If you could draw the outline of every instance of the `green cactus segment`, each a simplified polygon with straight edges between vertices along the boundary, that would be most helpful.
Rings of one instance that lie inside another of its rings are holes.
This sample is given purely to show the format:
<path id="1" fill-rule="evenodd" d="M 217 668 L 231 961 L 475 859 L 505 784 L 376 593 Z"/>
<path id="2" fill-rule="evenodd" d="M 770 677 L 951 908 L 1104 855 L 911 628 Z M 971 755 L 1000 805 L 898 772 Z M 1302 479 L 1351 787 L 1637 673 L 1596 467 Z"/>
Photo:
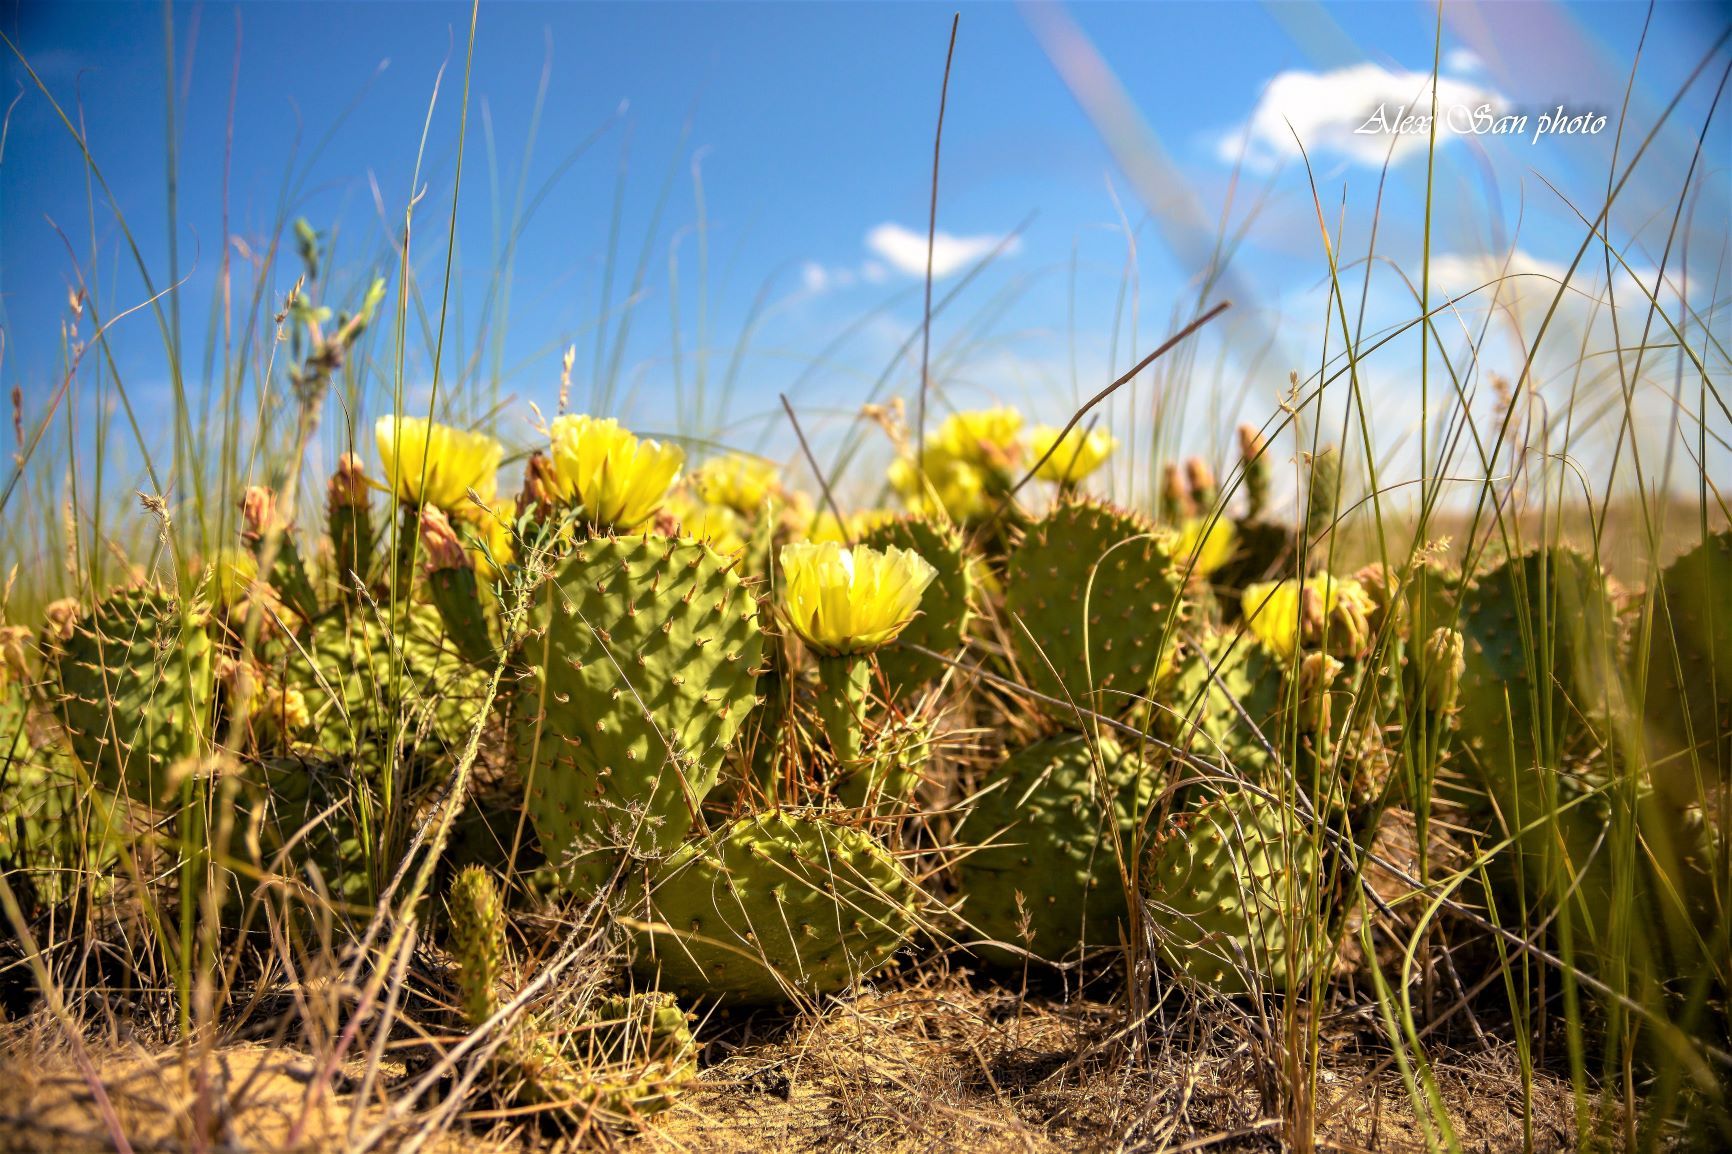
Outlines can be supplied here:
<path id="1" fill-rule="evenodd" d="M 443 623 L 452 645 L 464 659 L 474 664 L 490 668 L 498 661 L 499 649 L 493 638 L 492 627 L 481 597 L 481 589 L 474 569 L 466 566 L 459 568 L 438 568 L 427 571 L 428 594 Z"/>
<path id="2" fill-rule="evenodd" d="M 1312 946 L 1303 932 L 1309 913 L 1302 906 L 1319 880 L 1319 855 L 1306 830 L 1286 821 L 1278 804 L 1246 791 L 1232 791 L 1207 800 L 1183 816 L 1151 847 L 1147 911 L 1157 950 L 1173 973 L 1227 995 L 1288 988 L 1308 972 Z"/>
<path id="3" fill-rule="evenodd" d="M 590 890 L 610 876 L 623 850 L 665 854 L 683 840 L 741 725 L 755 704 L 762 645 L 757 603 L 726 558 L 691 540 L 644 537 L 592 539 L 577 546 L 532 608 L 533 633 L 523 652 L 528 674 L 520 686 L 513 735 L 521 764 L 528 766 L 530 811 L 548 859 L 568 871 L 568 882 L 579 890 Z"/>
<path id="4" fill-rule="evenodd" d="M 873 739 L 862 762 L 851 769 L 844 767 L 835 795 L 848 808 L 869 808 L 876 812 L 893 812 L 910 804 L 931 760 L 933 734 L 929 725 L 916 718 L 890 721 Z"/>
<path id="5" fill-rule="evenodd" d="M 76 888 L 88 880 L 97 894 L 106 891 L 126 837 L 125 802 L 104 791 L 81 787 L 77 768 L 62 746 L 36 744 L 26 695 L 0 673 L 0 871 L 8 872 L 15 887 L 25 882 L 30 896 L 52 906 L 68 898 Z"/>
<path id="6" fill-rule="evenodd" d="M 1311 457 L 1307 490 L 1307 519 L 1303 529 L 1307 536 L 1313 541 L 1333 527 L 1338 516 L 1342 479 L 1342 465 L 1340 452 L 1335 446 L 1328 446 Z"/>
<path id="7" fill-rule="evenodd" d="M 954 655 L 961 651 L 966 635 L 974 592 L 969 560 L 961 535 L 953 526 L 941 525 L 919 517 L 906 516 L 875 526 L 862 536 L 859 544 L 880 550 L 893 546 L 915 552 L 935 568 L 936 576 L 921 598 L 921 610 L 897 641 L 877 651 L 876 657 L 890 701 L 900 700 L 945 672 L 947 664 L 918 650 Z"/>
<path id="8" fill-rule="evenodd" d="M 1492 797 L 1510 823 L 1518 818 L 1516 793 L 1521 795 L 1521 812 L 1541 800 L 1543 790 L 1517 782 L 1537 765 L 1556 767 L 1572 754 L 1587 752 L 1594 741 L 1588 719 L 1603 716 L 1617 677 L 1611 610 L 1602 573 L 1586 557 L 1565 548 L 1548 548 L 1525 554 L 1485 573 L 1461 598 L 1460 627 L 1467 651 L 1459 690 L 1464 737 Z"/>
<path id="9" fill-rule="evenodd" d="M 1289 741 L 1283 722 L 1287 700 L 1285 667 L 1276 653 L 1250 636 L 1207 634 L 1199 644 L 1186 643 L 1175 674 L 1159 695 L 1164 708 L 1157 716 L 1157 732 L 1195 755 L 1224 763 L 1238 775 L 1259 784 L 1272 785 L 1275 765 L 1269 749 L 1281 750 Z"/>
<path id="10" fill-rule="evenodd" d="M 482 868 L 471 866 L 460 871 L 451 886 L 448 901 L 451 952 L 458 964 L 457 982 L 461 1009 L 468 1024 L 474 1029 L 489 1019 L 500 1009 L 499 990 L 506 958 L 506 922 L 502 898 L 491 876 Z"/>
<path id="11" fill-rule="evenodd" d="M 50 645 L 49 655 L 55 709 L 71 740 L 73 751 L 102 787 L 126 790 L 148 803 L 161 800 L 172 786 L 170 770 L 177 760 L 196 754 L 201 736 L 207 734 L 213 693 L 212 646 L 203 625 L 166 594 L 145 588 L 115 593 L 73 624 L 71 635 Z"/>
<path id="12" fill-rule="evenodd" d="M 1088 500 L 1061 505 L 1030 529 L 1008 561 L 1005 607 L 1019 666 L 1031 689 L 1064 702 L 1116 716 L 1145 694 L 1166 669 L 1187 607 L 1181 599 L 1182 573 L 1172 562 L 1173 538 L 1133 514 Z"/>
<path id="13" fill-rule="evenodd" d="M 1140 815 L 1152 802 L 1155 780 L 1138 758 L 1104 735 L 1095 746 L 1082 734 L 1070 734 L 1037 742 L 1014 753 L 995 776 L 997 787 L 977 801 L 965 829 L 979 847 L 959 863 L 960 887 L 967 900 L 962 912 L 980 937 L 1014 946 L 1051 961 L 1062 961 L 1086 950 L 1118 946 L 1129 914 L 1113 831 L 1126 854 Z M 1022 955 L 983 946 L 978 952 L 990 962 L 1019 966 Z"/>
<path id="14" fill-rule="evenodd" d="M 323 754 L 355 758 L 365 771 L 379 771 L 391 762 L 387 754 L 393 748 L 418 760 L 461 752 L 484 702 L 488 675 L 463 661 L 446 635 L 439 613 L 427 605 L 399 606 L 396 631 L 369 609 L 331 615 L 316 623 L 305 653 L 289 652 L 284 683 L 302 693 Z"/>
<path id="15" fill-rule="evenodd" d="M 1657 790 L 1674 807 L 1702 803 L 1732 778 L 1732 531 L 1713 535 L 1677 560 L 1661 574 L 1653 609 L 1652 644 L 1647 659 L 1645 705 L 1652 756 L 1651 773 Z"/>
<path id="16" fill-rule="evenodd" d="M 640 920 L 633 963 L 635 972 L 666 990 L 745 1003 L 771 1003 L 838 992 L 883 967 L 914 931 L 918 890 L 914 881 L 889 853 L 864 832 L 816 818 L 774 811 L 738 819 L 706 838 L 682 847 L 664 861 L 629 903 Z"/>

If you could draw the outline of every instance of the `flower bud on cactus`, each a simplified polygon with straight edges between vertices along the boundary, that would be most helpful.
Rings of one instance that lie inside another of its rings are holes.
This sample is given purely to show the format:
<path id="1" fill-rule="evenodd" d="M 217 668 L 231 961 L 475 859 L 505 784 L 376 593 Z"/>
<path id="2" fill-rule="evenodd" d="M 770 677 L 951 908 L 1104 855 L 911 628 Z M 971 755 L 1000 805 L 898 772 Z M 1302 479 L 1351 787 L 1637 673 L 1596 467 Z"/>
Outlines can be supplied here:
<path id="1" fill-rule="evenodd" d="M 1194 503 L 1199 512 L 1206 512 L 1213 509 L 1218 499 L 1219 491 L 1215 476 L 1205 460 L 1198 456 L 1191 456 L 1185 463 L 1186 480 Z"/>
<path id="2" fill-rule="evenodd" d="M 370 506 L 370 489 L 360 457 L 345 452 L 330 480 L 327 492 L 327 524 L 333 547 L 336 578 L 340 587 L 351 597 L 359 593 L 357 581 L 364 583 L 368 575 L 375 542 Z"/>
<path id="3" fill-rule="evenodd" d="M 1337 520 L 1341 481 L 1341 458 L 1339 450 L 1332 445 L 1317 453 L 1311 458 L 1307 495 L 1307 519 L 1303 528 L 1307 537 L 1314 541 L 1322 534 L 1332 528 Z"/>
<path id="4" fill-rule="evenodd" d="M 0 686 L 11 685 L 26 685 L 31 681 L 31 675 L 27 654 L 33 647 L 34 640 L 32 632 L 27 626 L 17 625 L 0 626 Z"/>
<path id="5" fill-rule="evenodd" d="M 1332 730 L 1331 690 L 1344 665 L 1338 660 L 1324 653 L 1312 653 L 1304 656 L 1298 670 L 1299 720 L 1301 731 L 1313 734 L 1327 734 Z"/>
<path id="6" fill-rule="evenodd" d="M 468 552 L 444 513 L 431 506 L 422 509 L 420 515 L 420 534 L 429 594 L 454 644 L 465 659 L 477 664 L 491 663 L 497 655 L 476 574 Z"/>
<path id="7" fill-rule="evenodd" d="M 1160 514 L 1163 521 L 1170 524 L 1176 524 L 1197 515 L 1197 507 L 1181 465 L 1175 461 L 1170 461 L 1163 466 L 1163 482 L 1160 497 Z"/>
<path id="8" fill-rule="evenodd" d="M 1256 520 L 1268 510 L 1271 471 L 1267 458 L 1267 445 L 1261 433 L 1251 424 L 1240 425 L 1237 431 L 1245 483 L 1247 519 Z"/>
<path id="9" fill-rule="evenodd" d="M 262 564 L 268 556 L 270 560 L 269 581 L 282 596 L 285 602 L 304 618 L 310 618 L 318 612 L 318 602 L 289 526 L 279 512 L 274 492 L 262 486 L 248 486 L 241 501 L 242 521 L 242 540 L 253 557 Z"/>
<path id="10" fill-rule="evenodd" d="M 1418 654 L 1427 710 L 1439 715 L 1451 712 L 1455 707 L 1459 696 L 1461 681 L 1465 668 L 1465 639 L 1459 631 L 1441 627 L 1432 631 Z"/>

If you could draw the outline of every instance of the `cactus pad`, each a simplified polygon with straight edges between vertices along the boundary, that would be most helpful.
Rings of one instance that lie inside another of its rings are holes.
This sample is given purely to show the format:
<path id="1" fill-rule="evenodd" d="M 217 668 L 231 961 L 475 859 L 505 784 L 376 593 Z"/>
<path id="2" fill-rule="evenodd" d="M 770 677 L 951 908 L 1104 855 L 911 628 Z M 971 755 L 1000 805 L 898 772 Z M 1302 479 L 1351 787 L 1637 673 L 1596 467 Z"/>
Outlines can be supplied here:
<path id="1" fill-rule="evenodd" d="M 665 854 L 683 840 L 741 725 L 755 704 L 762 645 L 755 600 L 728 560 L 700 542 L 649 536 L 592 539 L 579 545 L 541 592 L 530 614 L 535 632 L 522 648 L 529 675 L 520 686 L 514 741 L 529 778 L 530 810 L 548 860 L 568 869 L 570 883 L 581 890 L 593 889 L 611 874 L 623 849 Z"/>
<path id="2" fill-rule="evenodd" d="M 1646 679 L 1645 703 L 1649 740 L 1653 747 L 1652 773 L 1657 790 L 1675 807 L 1698 803 L 1732 778 L 1732 531 L 1712 536 L 1677 560 L 1660 575 Z"/>
<path id="3" fill-rule="evenodd" d="M 1295 823 L 1288 829 L 1279 804 L 1249 792 L 1235 791 L 1206 800 L 1183 816 L 1151 847 L 1147 910 L 1157 949 L 1171 971 L 1226 995 L 1288 987 L 1308 969 L 1309 942 L 1289 938 L 1288 929 L 1305 925 L 1309 912 L 1295 907 L 1318 881 L 1319 857 L 1307 831 Z"/>
<path id="4" fill-rule="evenodd" d="M 1154 795 L 1154 779 L 1136 756 L 1125 752 L 1110 737 L 1100 737 L 1097 754 L 1086 735 L 1069 734 L 1034 743 L 1012 754 L 995 776 L 1001 784 L 977 802 L 966 827 L 974 841 L 985 846 L 968 854 L 959 864 L 960 886 L 967 899 L 962 912 L 981 937 L 1021 947 L 1042 958 L 1058 962 L 1084 949 L 1117 946 L 1128 912 L 1110 820 L 1128 855 L 1135 826 Z M 990 961 L 1020 965 L 1020 956 L 987 947 L 980 952 Z M 1103 799 L 1103 785 L 1113 793 Z"/>
<path id="5" fill-rule="evenodd" d="M 156 590 L 140 588 L 115 593 L 71 624 L 71 635 L 50 643 L 49 652 L 56 711 L 70 736 L 74 753 L 102 786 L 125 787 L 148 801 L 160 800 L 171 786 L 169 770 L 178 759 L 195 754 L 202 735 L 207 735 L 212 696 L 211 644 L 201 622 L 190 617 L 174 599 Z"/>
<path id="6" fill-rule="evenodd" d="M 1018 662 L 1030 688 L 1057 700 L 1109 714 L 1122 714 L 1135 698 L 1146 695 L 1168 664 L 1186 608 L 1181 598 L 1182 574 L 1173 563 L 1173 538 L 1134 514 L 1090 501 L 1064 503 L 1029 529 L 1008 561 L 1005 608 Z"/>
<path id="7" fill-rule="evenodd" d="M 945 663 L 918 651 L 915 647 L 952 656 L 961 650 L 966 634 L 974 583 L 961 534 L 954 528 L 914 516 L 905 516 L 873 527 L 863 534 L 858 543 L 879 550 L 895 547 L 915 552 L 938 572 L 921 599 L 921 612 L 893 643 L 877 651 L 876 658 L 891 701 L 898 700 L 945 673 Z"/>
<path id="8" fill-rule="evenodd" d="M 706 838 L 679 848 L 650 876 L 647 895 L 635 893 L 630 908 L 647 924 L 637 931 L 634 969 L 648 980 L 658 975 L 662 989 L 747 1003 L 768 1003 L 838 992 L 882 967 L 914 931 L 917 885 L 889 853 L 864 832 L 817 818 L 774 811 L 738 819 Z"/>

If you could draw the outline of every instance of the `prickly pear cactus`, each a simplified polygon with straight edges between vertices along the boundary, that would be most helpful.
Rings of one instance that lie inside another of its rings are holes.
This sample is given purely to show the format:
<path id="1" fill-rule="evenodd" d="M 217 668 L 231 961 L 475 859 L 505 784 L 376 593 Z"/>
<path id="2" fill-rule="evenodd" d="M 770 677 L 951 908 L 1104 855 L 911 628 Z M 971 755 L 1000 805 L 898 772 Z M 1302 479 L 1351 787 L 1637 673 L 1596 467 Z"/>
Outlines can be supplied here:
<path id="1" fill-rule="evenodd" d="M 690 1027 L 690 1018 L 671 993 L 650 992 L 604 996 L 591 1006 L 573 1034 L 579 1049 L 578 1066 L 593 1078 L 598 1070 L 607 1072 L 599 1080 L 598 1108 L 608 1113 L 625 1116 L 656 1113 L 671 1106 L 677 1093 L 697 1077 L 697 1046 Z"/>
<path id="2" fill-rule="evenodd" d="M 1653 605 L 1652 644 L 1647 658 L 1645 703 L 1652 775 L 1657 791 L 1676 808 L 1701 803 L 1732 779 L 1732 531 L 1709 537 L 1661 573 Z"/>
<path id="3" fill-rule="evenodd" d="M 934 567 L 938 573 L 921 598 L 920 613 L 895 642 L 877 651 L 876 658 L 891 701 L 899 700 L 946 672 L 946 664 L 915 650 L 914 646 L 954 657 L 961 649 L 966 635 L 974 586 L 968 557 L 961 534 L 951 525 L 941 525 L 917 516 L 905 516 L 871 528 L 860 538 L 860 544 L 880 550 L 893 546 L 914 552 Z"/>
<path id="4" fill-rule="evenodd" d="M 1283 748 L 1287 736 L 1281 723 L 1286 702 L 1285 667 L 1274 651 L 1253 637 L 1204 632 L 1196 642 L 1187 642 L 1182 650 L 1175 674 L 1162 688 L 1156 729 L 1162 736 L 1209 760 L 1222 760 L 1242 777 L 1268 786 L 1274 764 L 1267 750 Z"/>
<path id="5" fill-rule="evenodd" d="M 1089 500 L 1064 503 L 1029 529 L 1009 559 L 1006 578 L 1007 625 L 1021 670 L 1031 688 L 1067 705 L 1051 707 L 1062 719 L 1071 704 L 1113 715 L 1125 712 L 1167 669 L 1187 609 L 1181 597 L 1182 574 L 1173 563 L 1173 538 L 1132 513 Z"/>
<path id="6" fill-rule="evenodd" d="M 1150 890 L 1145 906 L 1157 950 L 1171 971 L 1226 995 L 1287 988 L 1309 970 L 1312 945 L 1303 929 L 1311 915 L 1304 906 L 1318 881 L 1319 859 L 1311 833 L 1272 801 L 1246 791 L 1233 791 L 1207 799 L 1180 817 L 1151 847 L 1147 877 Z"/>
<path id="7" fill-rule="evenodd" d="M 1573 753 L 1590 752 L 1593 738 L 1587 719 L 1603 716 L 1617 679 L 1613 618 L 1603 576 L 1590 560 L 1566 548 L 1545 548 L 1512 559 L 1486 573 L 1461 597 L 1460 629 L 1465 641 L 1465 667 L 1460 684 L 1461 719 L 1465 738 L 1486 787 L 1508 821 L 1514 823 L 1517 792 L 1523 806 L 1539 801 L 1543 791 L 1517 781 L 1541 765 L 1554 769 Z"/>
<path id="8" fill-rule="evenodd" d="M 489 873 L 476 865 L 461 869 L 450 887 L 447 904 L 450 924 L 449 948 L 458 965 L 457 989 L 464 1018 L 473 1029 L 488 1021 L 500 1008 L 499 992 L 506 960 L 506 918 L 502 898 Z"/>
<path id="9" fill-rule="evenodd" d="M 268 863 L 280 862 L 278 872 L 306 882 L 336 902 L 359 909 L 371 904 L 377 872 L 366 848 L 384 841 L 377 828 L 378 808 L 371 783 L 359 775 L 352 775 L 344 765 L 298 757 L 272 758 L 248 766 L 246 776 L 253 787 L 249 792 L 249 809 L 255 804 L 260 815 L 259 843 Z M 374 834 L 370 841 L 364 833 L 371 828 Z"/>
<path id="10" fill-rule="evenodd" d="M 387 627 L 388 609 L 363 608 L 330 614 L 315 625 L 305 655 L 292 649 L 285 658 L 284 683 L 301 694 L 324 754 L 354 759 L 361 769 L 376 773 L 389 763 L 386 753 L 394 747 L 418 760 L 458 754 L 464 747 L 484 699 L 488 675 L 462 659 L 447 639 L 438 612 L 426 605 L 398 606 L 397 628 Z"/>
<path id="11" fill-rule="evenodd" d="M 125 789 L 142 801 L 162 800 L 172 786 L 170 770 L 176 761 L 196 753 L 200 739 L 208 734 L 213 688 L 211 643 L 201 620 L 170 596 L 151 588 L 118 591 L 70 623 L 70 636 L 55 636 L 46 646 L 54 709 L 69 735 L 74 753 L 103 787 Z"/>
<path id="12" fill-rule="evenodd" d="M 994 777 L 998 787 L 978 800 L 965 828 L 970 839 L 983 847 L 968 854 L 958 866 L 960 891 L 967 897 L 962 913 L 980 937 L 1019 947 L 1046 960 L 1062 961 L 1082 951 L 1118 946 L 1129 916 L 1114 833 L 1126 855 L 1132 852 L 1131 839 L 1140 815 L 1153 800 L 1154 778 L 1138 758 L 1104 735 L 1095 746 L 1085 734 L 1068 734 L 1034 743 L 1012 754 Z M 1021 965 L 1020 955 L 986 946 L 978 951 L 991 963 Z"/>
<path id="13" fill-rule="evenodd" d="M 528 674 L 518 688 L 513 732 L 520 763 L 527 767 L 529 808 L 548 860 L 566 869 L 569 883 L 584 892 L 606 881 L 627 849 L 651 855 L 669 852 L 683 840 L 742 723 L 754 706 L 762 649 L 756 600 L 734 571 L 734 563 L 700 542 L 645 536 L 594 538 L 579 544 L 538 596 L 530 615 L 533 632 L 520 654 Z"/>
<path id="14" fill-rule="evenodd" d="M 881 968 L 914 931 L 918 890 L 915 882 L 888 852 L 862 830 L 779 810 L 740 818 L 707 837 L 681 847 L 635 889 L 627 909 L 647 927 L 636 930 L 634 971 L 666 990 L 745 1003 L 771 1003 L 838 992 Z"/>

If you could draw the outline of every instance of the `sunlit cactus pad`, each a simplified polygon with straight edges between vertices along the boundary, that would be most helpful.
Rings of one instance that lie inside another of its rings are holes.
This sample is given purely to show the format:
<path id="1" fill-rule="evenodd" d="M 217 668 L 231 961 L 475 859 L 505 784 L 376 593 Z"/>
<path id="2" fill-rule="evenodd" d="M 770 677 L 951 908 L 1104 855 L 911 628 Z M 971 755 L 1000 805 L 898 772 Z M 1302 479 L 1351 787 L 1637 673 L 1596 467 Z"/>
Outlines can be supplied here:
<path id="1" fill-rule="evenodd" d="M 1071 734 L 1037 742 L 1013 753 L 992 777 L 998 787 L 981 797 L 968 820 L 967 837 L 982 848 L 969 851 L 959 866 L 964 916 L 979 937 L 1017 947 L 1044 959 L 1064 960 L 1083 950 L 1118 946 L 1129 918 L 1119 854 L 1132 855 L 1135 823 L 1152 801 L 1155 779 L 1139 758 L 1110 738 Z M 991 962 L 1017 963 L 1021 955 L 987 946 L 978 951 Z"/>
<path id="2" fill-rule="evenodd" d="M 174 598 L 155 589 L 137 588 L 116 592 L 71 623 L 69 635 L 46 642 L 55 708 L 70 738 L 74 753 L 98 781 L 112 788 L 123 787 L 142 800 L 155 801 L 171 788 L 170 771 L 177 760 L 196 754 L 199 734 L 207 732 L 212 699 L 211 644 L 202 624 Z"/>
<path id="3" fill-rule="evenodd" d="M 456 757 L 466 743 L 484 699 L 487 676 L 464 661 L 446 639 L 441 618 L 429 605 L 399 605 L 393 621 L 390 607 L 352 609 L 327 615 L 314 626 L 305 656 L 292 648 L 284 656 L 287 683 L 302 693 L 322 752 L 353 758 L 364 773 L 377 774 L 387 765 L 392 747 L 407 755 Z"/>
<path id="4" fill-rule="evenodd" d="M 1313 948 L 1303 927 L 1309 925 L 1319 864 L 1312 833 L 1279 803 L 1247 791 L 1232 791 L 1204 801 L 1192 811 L 1179 816 L 1150 849 L 1146 908 L 1157 951 L 1172 973 L 1226 995 L 1286 989 L 1309 969 L 1308 953 Z"/>
<path id="5" fill-rule="evenodd" d="M 537 594 L 531 613 L 534 631 L 521 650 L 526 673 L 517 690 L 514 745 L 529 782 L 529 806 L 545 852 L 580 890 L 591 888 L 611 874 L 622 851 L 666 852 L 683 840 L 741 725 L 754 706 L 763 646 L 754 596 L 735 572 L 735 561 L 696 541 L 649 536 L 591 539 L 579 545 Z"/>
<path id="6" fill-rule="evenodd" d="M 897 699 L 944 674 L 947 664 L 918 650 L 926 650 L 950 656 L 959 652 L 966 634 L 973 591 L 969 560 L 960 532 L 922 517 L 906 516 L 874 526 L 861 537 L 859 544 L 881 550 L 891 547 L 914 551 L 938 572 L 921 597 L 920 613 L 895 642 L 877 651 L 877 661 L 891 700 Z"/>
<path id="7" fill-rule="evenodd" d="M 1130 512 L 1087 500 L 1066 502 L 1028 529 L 1022 542 L 1010 556 L 1005 582 L 1007 627 L 1029 687 L 1066 705 L 1051 707 L 1062 717 L 1073 706 L 1118 714 L 1146 695 L 1165 667 L 1184 617 L 1181 573 L 1173 562 L 1173 537 Z"/>
<path id="8" fill-rule="evenodd" d="M 645 981 L 658 981 L 662 990 L 747 1003 L 771 1003 L 838 992 L 880 969 L 908 939 L 915 927 L 918 886 L 891 854 L 864 832 L 820 818 L 776 811 L 738 819 L 707 838 L 683 846 L 658 867 L 632 897 L 626 912 L 638 920 L 633 968 Z"/>

